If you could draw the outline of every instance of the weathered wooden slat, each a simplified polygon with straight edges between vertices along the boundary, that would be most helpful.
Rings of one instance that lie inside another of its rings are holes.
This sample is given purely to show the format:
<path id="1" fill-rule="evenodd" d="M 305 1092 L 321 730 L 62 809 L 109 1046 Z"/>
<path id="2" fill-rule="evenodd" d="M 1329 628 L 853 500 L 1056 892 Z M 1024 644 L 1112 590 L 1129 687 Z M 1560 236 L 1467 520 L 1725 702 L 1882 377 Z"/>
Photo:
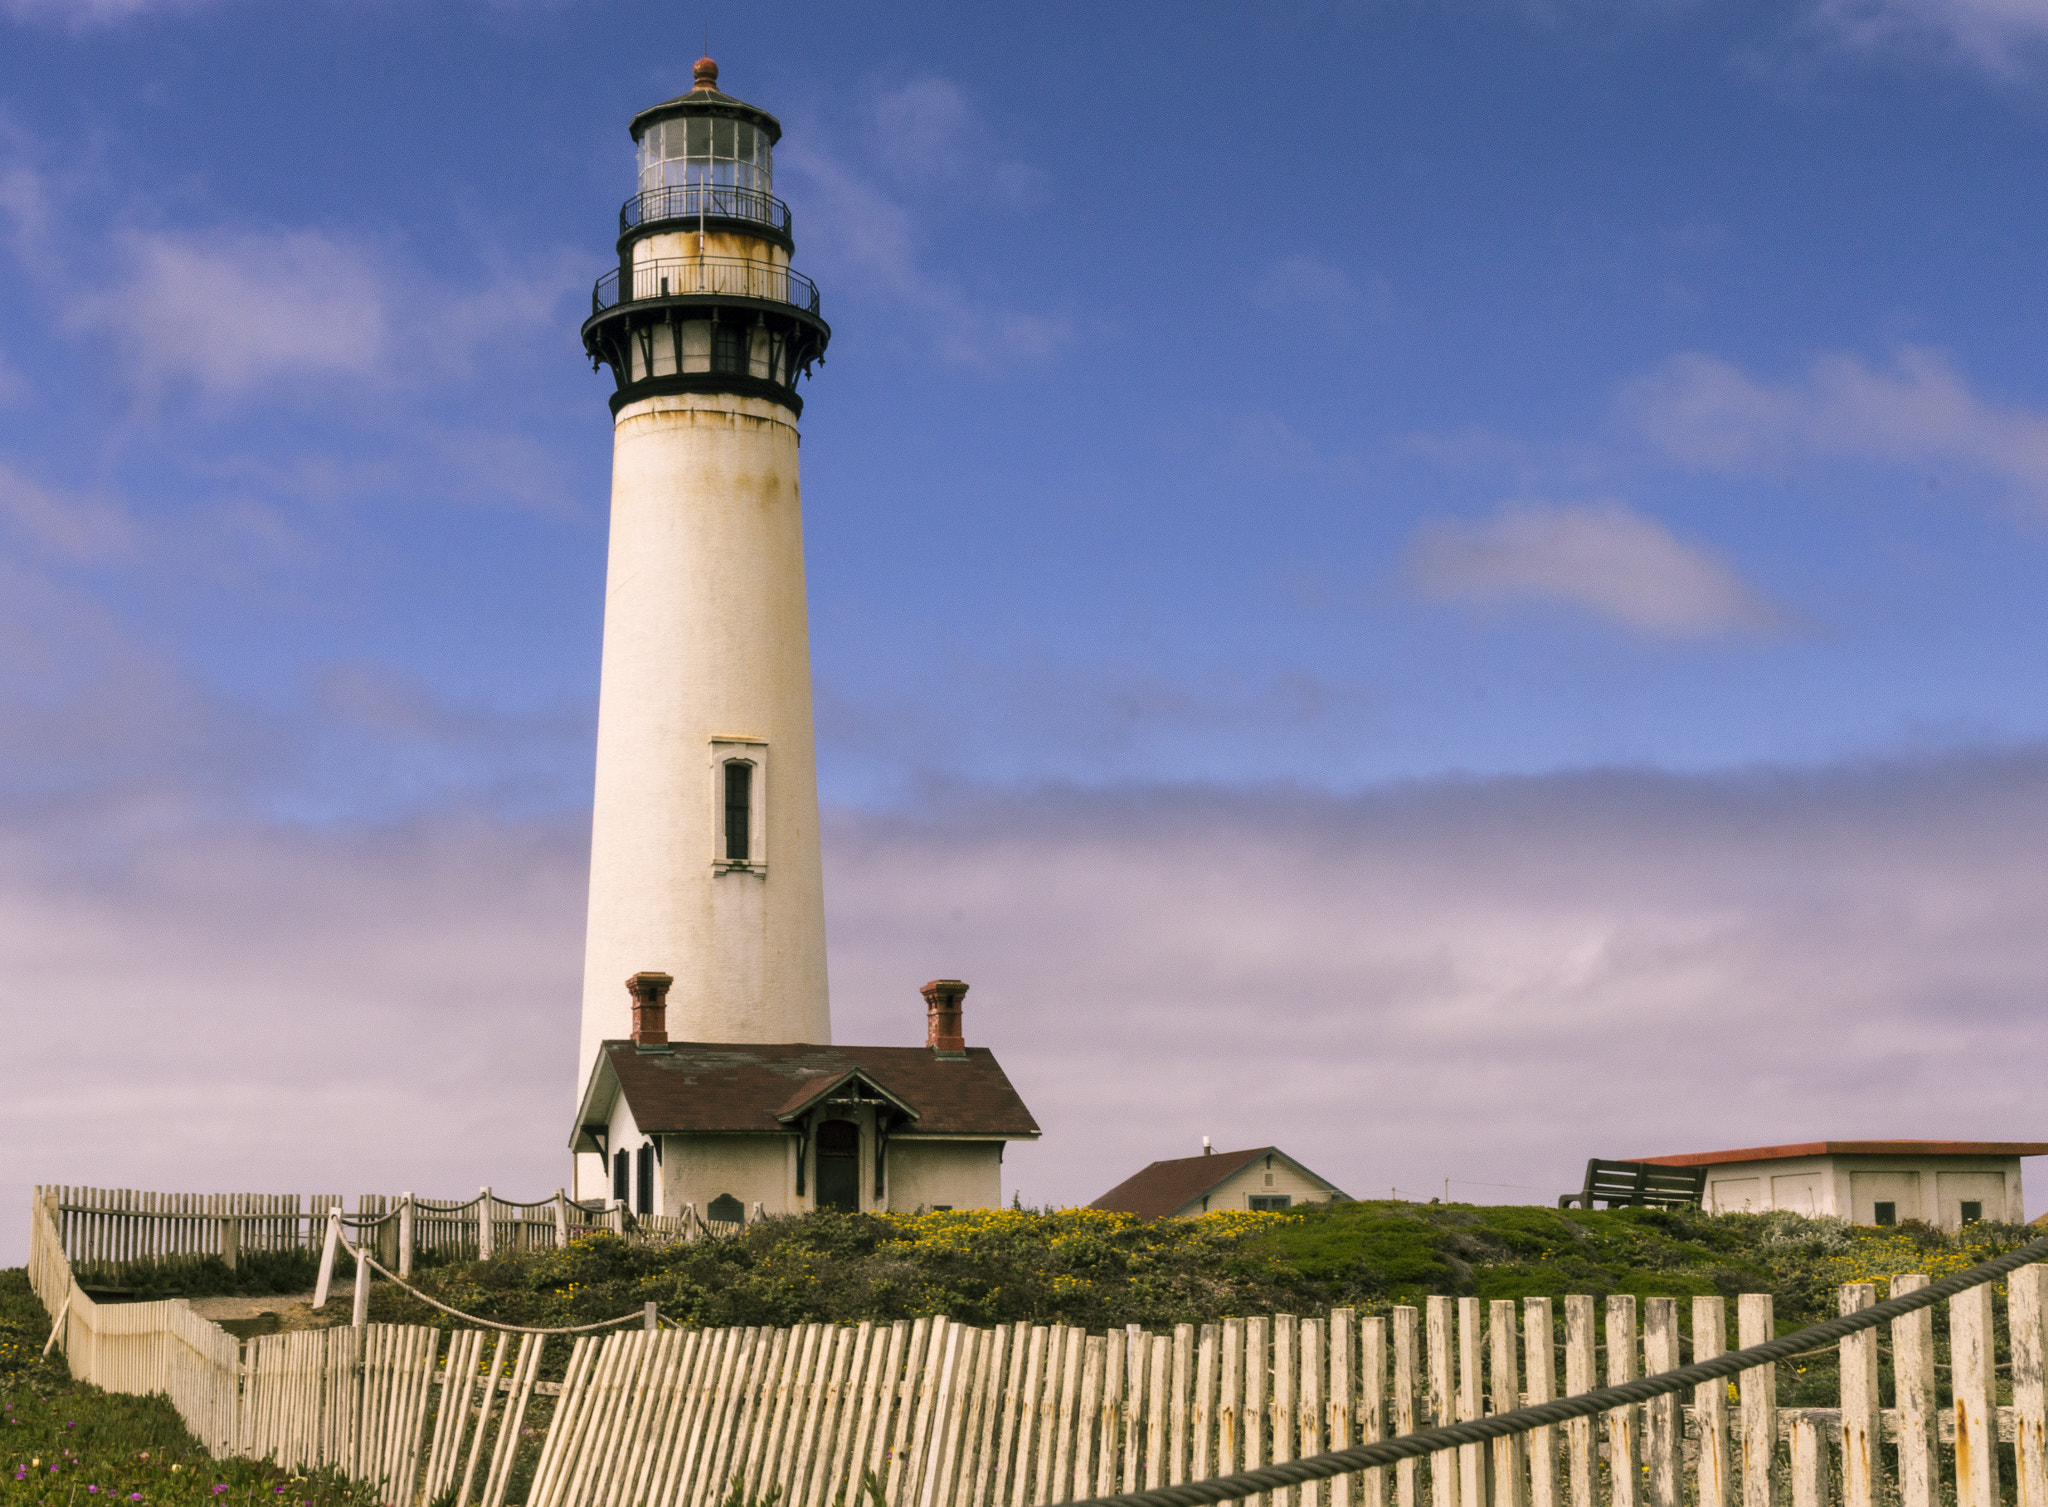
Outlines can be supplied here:
<path id="1" fill-rule="evenodd" d="M 1418 1426 L 1416 1400 L 1418 1381 L 1418 1309 L 1396 1305 L 1392 1310 L 1394 1360 L 1393 1425 L 1396 1435 L 1415 1432 Z M 1395 1466 L 1396 1507 L 1418 1507 L 1418 1462 L 1407 1458 Z"/>
<path id="2" fill-rule="evenodd" d="M 1531 1297 L 1524 1300 L 1523 1311 L 1526 1400 L 1532 1405 L 1553 1400 L 1556 1396 L 1556 1362 L 1551 1301 L 1546 1297 Z M 1530 1507 L 1559 1507 L 1557 1492 L 1557 1429 L 1547 1426 L 1531 1430 L 1526 1442 Z"/>
<path id="3" fill-rule="evenodd" d="M 1897 1459 L 1902 1507 L 1934 1507 L 1937 1477 L 1935 1463 L 1935 1399 L 1934 1346 L 1931 1310 L 1924 1309 L 1891 1322 L 1895 1398 L 1899 1417 Z M 1929 1278 L 1922 1274 L 1905 1274 L 1892 1278 L 1889 1295 L 1895 1298 L 1927 1286 Z"/>
<path id="4" fill-rule="evenodd" d="M 1458 1417 L 1453 1359 L 1455 1338 L 1453 1329 L 1454 1299 L 1433 1295 L 1425 1300 L 1425 1320 L 1427 1351 L 1429 1420 L 1432 1426 L 1456 1422 Z M 1459 1481 L 1461 1460 L 1457 1450 L 1444 1450 L 1428 1457 L 1430 1477 L 1431 1507 L 1464 1507 Z"/>
<path id="5" fill-rule="evenodd" d="M 1798 1419 L 1793 1422 L 1790 1443 L 1790 1460 L 1793 1507 L 1827 1507 L 1827 1465 L 1818 1429 L 1809 1419 Z"/>
<path id="6" fill-rule="evenodd" d="M 1996 1420 L 1992 1410 L 1995 1392 L 1992 1290 L 1985 1284 L 1949 1299 L 1951 1372 L 1956 1437 L 1954 1451 L 1956 1507 L 1997 1507 L 1999 1496 L 1999 1464 L 1996 1443 Z"/>
<path id="7" fill-rule="evenodd" d="M 1880 1470 L 1878 1439 L 1880 1398 L 1877 1337 L 1874 1331 L 1865 1331 L 1840 1341 L 1841 1473 L 1844 1507 L 1876 1507 Z M 1874 1305 L 1876 1298 L 1873 1284 L 1847 1284 L 1839 1290 L 1839 1313 L 1846 1315 Z"/>
<path id="8" fill-rule="evenodd" d="M 1328 1448 L 1334 1450 L 1351 1447 L 1357 1443 L 1356 1412 L 1358 1396 L 1357 1360 L 1358 1350 L 1355 1309 L 1340 1306 L 1331 1310 L 1328 1321 L 1326 1409 L 1325 1425 Z M 1354 1507 L 1357 1477 L 1349 1474 L 1332 1478 L 1327 1487 L 1329 1507 Z"/>
<path id="9" fill-rule="evenodd" d="M 2008 1313 L 2017 1507 L 2048 1507 L 2048 1373 L 2048 1332 L 2048 1266 L 2037 1264 L 2021 1268 L 2008 1277 Z M 1845 1502 L 1845 1507 L 1865 1507 L 1860 1503 Z M 1845 1385 L 1844 1412 L 1848 1406 Z"/>
<path id="10" fill-rule="evenodd" d="M 1695 1501 L 1698 1507 L 1729 1507 L 1729 1459 L 1726 1408 L 1727 1382 L 1714 1381 L 1695 1386 L 1693 1407 L 1694 1429 L 1698 1442 L 1695 1465 Z M 1696 1362 L 1714 1358 L 1725 1352 L 1725 1300 L 1718 1296 L 1693 1298 L 1693 1357 Z"/>
<path id="11" fill-rule="evenodd" d="M 1521 1395 L 1516 1306 L 1512 1300 L 1494 1300 L 1488 1304 L 1488 1400 L 1491 1413 L 1510 1411 L 1519 1405 Z M 1527 1507 L 1523 1436 L 1513 1436 L 1492 1442 L 1491 1459 L 1494 1507 Z"/>
<path id="12" fill-rule="evenodd" d="M 1741 1423 L 1742 1507 L 1772 1507 L 1776 1438 L 1775 1364 L 1747 1369 L 1739 1375 Z M 1743 1294 L 1738 1301 L 1738 1344 L 1745 1349 L 1765 1342 L 1774 1336 L 1773 1300 L 1769 1294 Z"/>
<path id="13" fill-rule="evenodd" d="M 1647 1470 L 1646 1491 L 1649 1507 L 1680 1507 L 1681 1480 L 1680 1475 L 1681 1420 L 1679 1402 L 1675 1393 L 1651 1401 L 1644 1408 L 1642 1443 Z M 1655 1375 L 1681 1366 L 1679 1325 L 1676 1300 L 1666 1297 L 1650 1297 L 1644 1300 L 1643 1351 L 1644 1375 Z"/>
<path id="14" fill-rule="evenodd" d="M 1565 1296 L 1565 1395 L 1574 1397 L 1597 1386 L 1595 1315 L 1594 1298 L 1582 1295 Z M 1595 1420 L 1589 1417 L 1571 1420 L 1564 1426 L 1571 1507 L 1595 1507 L 1596 1489 Z"/>
<path id="15" fill-rule="evenodd" d="M 1609 1499 L 1612 1507 L 1636 1507 L 1640 1446 L 1638 1409 L 1627 1405 L 1605 1413 L 1608 1448 Z M 1605 1320 L 1606 1382 L 1610 1387 L 1637 1378 L 1636 1297 L 1622 1294 L 1607 1297 Z"/>

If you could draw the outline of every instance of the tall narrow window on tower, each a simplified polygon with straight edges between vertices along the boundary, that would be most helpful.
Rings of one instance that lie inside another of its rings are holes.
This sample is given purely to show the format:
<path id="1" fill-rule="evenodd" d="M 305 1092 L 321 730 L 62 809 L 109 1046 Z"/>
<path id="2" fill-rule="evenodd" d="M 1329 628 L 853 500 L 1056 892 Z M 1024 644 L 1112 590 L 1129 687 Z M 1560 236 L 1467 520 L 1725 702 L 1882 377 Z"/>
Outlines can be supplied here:
<path id="1" fill-rule="evenodd" d="M 765 878 L 767 869 L 769 806 L 768 745 L 762 740 L 734 737 L 713 738 L 709 785 L 711 797 L 710 827 L 713 870 L 720 874 L 746 873 Z"/>
<path id="2" fill-rule="evenodd" d="M 748 862 L 751 854 L 752 764 L 739 760 L 728 760 L 724 766 L 725 802 L 724 855 L 728 862 Z"/>

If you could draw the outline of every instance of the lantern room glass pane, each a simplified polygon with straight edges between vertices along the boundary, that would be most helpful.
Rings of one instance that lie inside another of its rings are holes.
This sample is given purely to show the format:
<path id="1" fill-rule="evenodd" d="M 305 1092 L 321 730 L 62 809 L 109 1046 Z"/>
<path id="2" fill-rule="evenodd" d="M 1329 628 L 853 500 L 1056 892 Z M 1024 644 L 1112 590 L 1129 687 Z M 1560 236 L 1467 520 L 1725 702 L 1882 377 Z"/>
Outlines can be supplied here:
<path id="1" fill-rule="evenodd" d="M 698 115 L 673 118 L 649 126 L 643 133 L 637 157 L 641 190 L 706 183 L 772 193 L 771 138 L 750 122 Z"/>

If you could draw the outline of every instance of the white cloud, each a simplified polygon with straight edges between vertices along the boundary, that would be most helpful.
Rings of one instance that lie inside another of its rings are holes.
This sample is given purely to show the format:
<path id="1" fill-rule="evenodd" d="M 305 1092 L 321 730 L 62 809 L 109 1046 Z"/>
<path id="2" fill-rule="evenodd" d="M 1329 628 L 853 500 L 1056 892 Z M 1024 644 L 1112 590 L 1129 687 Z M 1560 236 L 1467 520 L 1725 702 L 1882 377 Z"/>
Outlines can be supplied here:
<path id="1" fill-rule="evenodd" d="M 131 375 L 152 397 L 185 383 L 213 401 L 231 401 L 286 388 L 332 393 L 335 379 L 381 384 L 401 381 L 408 372 L 457 366 L 488 340 L 544 326 L 575 279 L 561 259 L 531 271 L 500 269 L 477 291 L 452 294 L 363 244 L 302 230 L 267 233 L 212 231 L 131 232 L 118 241 L 112 290 L 77 302 L 68 316 L 74 329 L 117 337 L 132 356 Z"/>
<path id="2" fill-rule="evenodd" d="M 1998 75 L 2011 73 L 2048 38 L 2048 7 L 2039 0 L 1816 0 L 1811 19 L 1824 32 L 1855 51 L 1871 51 L 1899 46 L 1932 43 Z"/>
<path id="3" fill-rule="evenodd" d="M 96 564 L 127 557 L 135 546 L 137 530 L 135 522 L 121 503 L 103 496 L 60 491 L 36 483 L 0 459 L 0 530 L 12 543 L 42 557 L 62 563 Z"/>
<path id="4" fill-rule="evenodd" d="M 0 0 L 0 13 L 16 21 L 52 24 L 78 29 L 119 22 L 154 13 L 185 13 L 196 8 L 207 0 Z"/>
<path id="5" fill-rule="evenodd" d="M 337 376 L 368 377 L 382 370 L 391 340 L 392 300 L 384 275 L 364 249 L 309 231 L 264 235 L 133 233 L 123 238 L 117 259 L 129 274 L 116 291 L 81 302 L 72 313 L 76 325 L 117 337 L 132 355 L 134 375 L 149 390 L 183 378 L 213 397 L 238 397 L 280 379 L 319 381 Z"/>
<path id="6" fill-rule="evenodd" d="M 1485 606 L 1549 603 L 1576 606 L 1659 638 L 1701 638 L 1768 630 L 1782 623 L 1783 614 L 1745 584 L 1728 565 L 1706 549 L 1680 541 L 1661 524 L 1613 501 L 1587 505 L 1551 505 L 1515 502 L 1481 521 L 1441 520 L 1424 523 L 1414 535 L 1407 564 L 1409 579 L 1423 594 L 1437 600 Z"/>
<path id="7" fill-rule="evenodd" d="M 1571 1186 L 1588 1155 L 1635 1156 L 1832 1137 L 2023 1138 L 2039 1134 L 2036 1064 L 2048 1040 L 2035 1000 L 2048 963 L 2039 851 L 2048 837 L 2048 760 L 2038 752 L 2011 760 L 1730 778 L 1594 775 L 1412 786 L 1356 799 L 1283 791 L 1040 792 L 912 816 L 837 816 L 827 850 L 837 1038 L 907 1043 L 922 1026 L 916 983 L 936 975 L 969 979 L 968 1037 L 997 1051 L 1047 1130 L 1042 1146 L 1013 1149 L 1006 1172 L 1030 1200 L 1087 1201 L 1153 1158 L 1192 1153 L 1205 1133 L 1225 1147 L 1278 1142 L 1355 1194 L 1434 1192 L 1443 1177 L 1534 1186 L 1540 1202 Z"/>
<path id="8" fill-rule="evenodd" d="M 1912 465 L 1957 462 L 2000 479 L 2038 504 L 2048 504 L 2048 416 L 1981 399 L 1937 352 L 1910 346 L 1899 351 L 1889 369 L 1873 369 L 1851 354 L 1828 354 L 1816 359 L 1802 379 L 1774 384 L 1755 379 L 1723 360 L 1696 352 L 1676 356 L 1628 386 L 1622 394 L 1622 410 L 1647 438 L 1687 465 L 1716 471 L 1776 467 L 1811 456 Z"/>
<path id="9" fill-rule="evenodd" d="M 1251 289 L 1254 299 L 1269 310 L 1307 306 L 1329 313 L 1349 312 L 1364 303 L 1364 297 L 1349 271 L 1315 252 L 1296 252 L 1277 259 L 1260 272 Z"/>

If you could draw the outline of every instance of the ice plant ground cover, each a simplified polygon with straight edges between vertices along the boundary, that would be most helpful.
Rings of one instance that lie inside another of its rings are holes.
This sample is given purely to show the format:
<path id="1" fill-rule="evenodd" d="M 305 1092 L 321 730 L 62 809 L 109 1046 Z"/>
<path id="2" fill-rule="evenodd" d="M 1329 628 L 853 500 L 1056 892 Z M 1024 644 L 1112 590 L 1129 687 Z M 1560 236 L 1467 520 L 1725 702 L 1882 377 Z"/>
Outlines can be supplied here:
<path id="1" fill-rule="evenodd" d="M 115 1395 L 71 1381 L 61 1357 L 39 1358 L 51 1321 L 28 1288 L 25 1271 L 0 1271 L 0 1502 L 61 1503 L 74 1507 L 104 1503 L 187 1504 L 244 1507 L 263 1502 L 281 1507 L 337 1507 L 368 1503 L 360 1489 L 330 1475 L 302 1477 L 261 1462 L 211 1459 L 164 1398 Z"/>

